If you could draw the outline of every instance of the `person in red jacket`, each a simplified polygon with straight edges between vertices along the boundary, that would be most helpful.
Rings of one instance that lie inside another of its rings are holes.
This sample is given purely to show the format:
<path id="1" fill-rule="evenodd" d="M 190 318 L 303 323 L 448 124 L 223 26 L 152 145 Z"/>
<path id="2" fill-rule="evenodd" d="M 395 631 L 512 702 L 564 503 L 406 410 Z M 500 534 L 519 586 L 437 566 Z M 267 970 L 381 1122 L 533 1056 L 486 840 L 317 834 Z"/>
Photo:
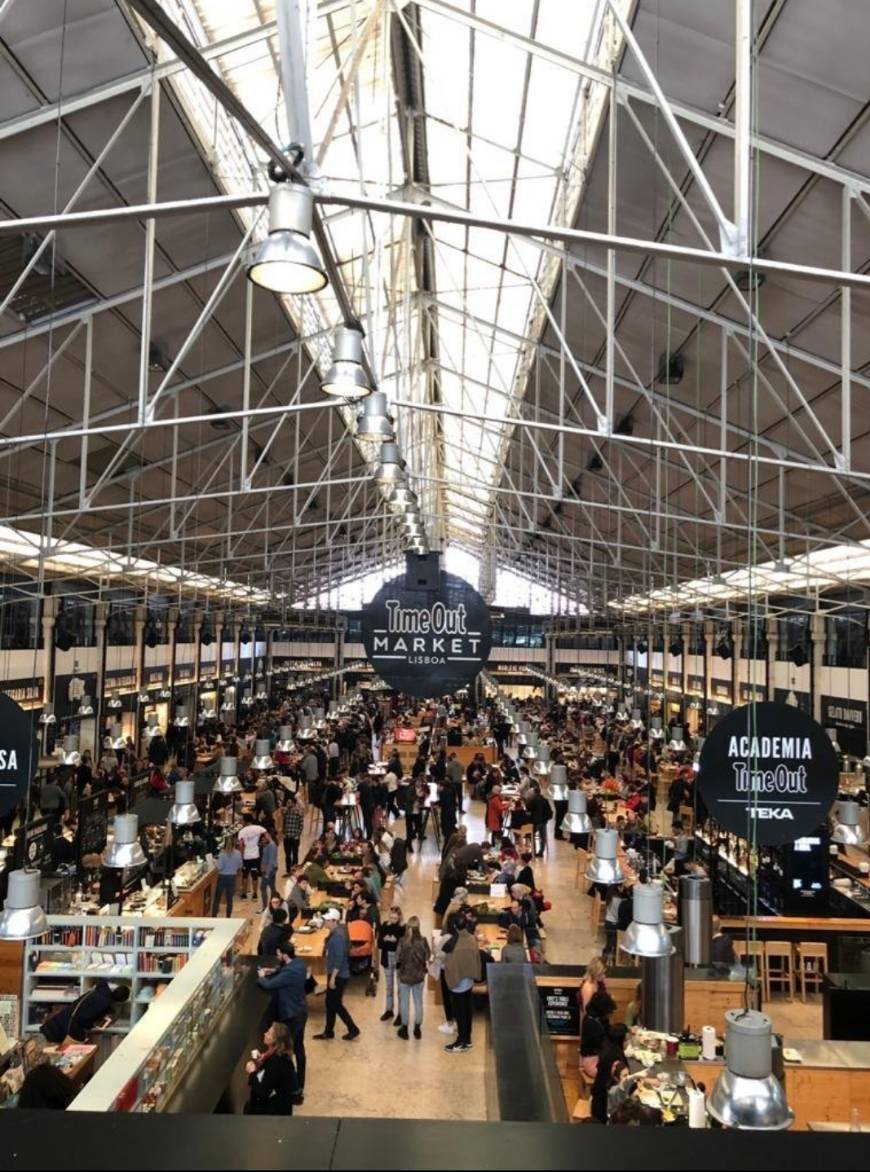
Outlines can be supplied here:
<path id="1" fill-rule="evenodd" d="M 487 801 L 486 816 L 486 827 L 491 836 L 491 840 L 494 845 L 498 845 L 501 841 L 503 820 L 504 815 L 509 808 L 509 804 L 501 798 L 501 787 L 497 785 L 493 788 Z"/>

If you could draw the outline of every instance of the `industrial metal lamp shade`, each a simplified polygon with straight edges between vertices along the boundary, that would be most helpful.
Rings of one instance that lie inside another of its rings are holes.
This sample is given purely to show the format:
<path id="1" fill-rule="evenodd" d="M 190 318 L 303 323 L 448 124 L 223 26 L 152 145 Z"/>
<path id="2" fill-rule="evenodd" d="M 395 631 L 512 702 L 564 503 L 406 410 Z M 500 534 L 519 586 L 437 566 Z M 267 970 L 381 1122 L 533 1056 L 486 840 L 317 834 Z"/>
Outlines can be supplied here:
<path id="1" fill-rule="evenodd" d="M 138 834 L 138 816 L 134 814 L 123 814 L 115 816 L 113 828 L 113 839 L 103 852 L 102 861 L 104 867 L 118 869 L 139 866 L 147 862 L 147 858 L 139 841 Z"/>
<path id="2" fill-rule="evenodd" d="M 649 733 L 650 739 L 661 740 L 665 736 L 662 728 L 662 721 L 660 717 L 654 717 L 652 719 Z"/>
<path id="3" fill-rule="evenodd" d="M 632 711 L 630 724 L 633 729 L 638 730 L 643 728 L 643 721 L 640 709 L 635 708 Z"/>
<path id="4" fill-rule="evenodd" d="M 394 512 L 410 516 L 417 512 L 419 505 L 417 495 L 406 485 L 398 484 L 390 491 L 387 497 L 387 502 Z"/>
<path id="5" fill-rule="evenodd" d="M 404 462 L 401 458 L 398 445 L 394 443 L 382 443 L 380 453 L 379 462 L 375 469 L 374 476 L 375 482 L 382 486 L 394 485 L 402 482 L 404 478 Z"/>
<path id="6" fill-rule="evenodd" d="M 148 703 L 150 700 L 150 695 L 147 689 L 143 687 L 143 688 L 138 695 L 138 701 L 141 703 Z"/>
<path id="7" fill-rule="evenodd" d="M 184 826 L 193 824 L 201 820 L 201 816 L 194 802 L 195 784 L 192 780 L 177 781 L 175 787 L 175 799 L 169 814 L 169 821 L 174 825 Z"/>
<path id="8" fill-rule="evenodd" d="M 786 1130 L 794 1121 L 794 1115 L 787 1105 L 783 1086 L 772 1072 L 772 1040 L 771 1019 L 760 1011 L 732 1009 L 725 1013 L 726 1027 L 725 1051 L 726 1068 L 718 1078 L 708 1101 L 708 1109 L 711 1116 L 724 1127 L 752 1130 Z"/>
<path id="9" fill-rule="evenodd" d="M 40 886 L 40 873 L 36 870 L 16 870 L 9 873 L 7 893 L 4 907 L 0 915 L 0 940 L 24 940 L 39 936 L 48 931 L 48 923 L 44 912 L 39 904 Z"/>
<path id="10" fill-rule="evenodd" d="M 255 743 L 255 754 L 252 763 L 253 768 L 260 770 L 271 769 L 273 762 L 270 751 L 270 742 L 268 738 L 266 739 L 258 739 Z"/>
<path id="11" fill-rule="evenodd" d="M 62 747 L 61 764 L 68 766 L 77 766 L 81 761 L 78 745 L 78 737 L 75 735 L 68 735 L 63 738 Z"/>
<path id="12" fill-rule="evenodd" d="M 217 712 L 212 704 L 208 706 L 204 706 L 200 714 L 200 719 L 203 721 L 213 720 L 217 718 Z"/>
<path id="13" fill-rule="evenodd" d="M 237 757 L 222 757 L 219 763 L 219 774 L 213 786 L 213 793 L 229 796 L 241 792 L 242 786 L 237 776 L 238 764 Z"/>
<path id="14" fill-rule="evenodd" d="M 860 824 L 860 808 L 857 802 L 851 801 L 841 801 L 838 806 L 837 822 L 831 836 L 833 842 L 843 845 L 856 846 L 866 845 L 868 839 Z"/>
<path id="15" fill-rule="evenodd" d="M 687 746 L 683 738 L 683 728 L 675 725 L 672 738 L 667 745 L 670 751 L 677 752 L 683 752 L 687 751 Z"/>
<path id="16" fill-rule="evenodd" d="M 624 874 L 617 859 L 618 835 L 617 830 L 606 830 L 600 829 L 595 831 L 594 842 L 594 855 L 590 857 L 587 867 L 586 876 L 591 882 L 606 885 L 620 884 L 624 879 Z"/>
<path id="17" fill-rule="evenodd" d="M 371 387 L 362 365 L 363 353 L 363 335 L 359 329 L 349 326 L 338 326 L 334 333 L 333 362 L 320 387 L 325 394 L 346 399 L 360 399 L 370 394 Z"/>
<path id="18" fill-rule="evenodd" d="M 530 723 L 526 721 L 522 720 L 519 723 L 517 739 L 518 746 L 525 747 L 530 729 Z"/>
<path id="19" fill-rule="evenodd" d="M 94 710 L 92 704 L 90 695 L 82 695 L 77 715 L 84 717 L 85 716 L 90 716 L 94 714 Z"/>
<path id="20" fill-rule="evenodd" d="M 235 711 L 235 706 L 234 702 L 226 698 L 225 698 L 220 707 L 220 712 L 225 713 L 229 713 Z"/>
<path id="21" fill-rule="evenodd" d="M 246 689 L 243 694 L 241 702 L 242 706 L 248 707 L 252 706 L 254 702 L 252 694 L 250 689 Z"/>
<path id="22" fill-rule="evenodd" d="M 568 811 L 562 821 L 561 828 L 562 833 L 573 834 L 587 834 L 593 831 L 593 826 L 587 811 L 587 801 L 586 794 L 581 790 L 572 790 L 567 793 Z M 552 795 L 553 787 L 551 783 L 551 797 Z"/>
<path id="23" fill-rule="evenodd" d="M 158 724 L 158 718 L 155 714 L 148 717 L 148 724 L 143 733 L 143 737 L 149 741 L 154 737 L 160 734 L 160 730 Z"/>
<path id="24" fill-rule="evenodd" d="M 394 435 L 392 420 L 388 413 L 386 393 L 379 391 L 373 391 L 365 400 L 357 419 L 357 438 L 377 442 L 392 442 Z"/>
<path id="25" fill-rule="evenodd" d="M 294 747 L 292 726 L 279 726 L 279 736 L 276 748 L 282 752 L 292 752 Z"/>
<path id="26" fill-rule="evenodd" d="M 109 735 L 112 749 L 118 750 L 126 748 L 126 740 L 123 734 L 122 726 L 117 723 L 113 723 L 110 729 Z"/>
<path id="27" fill-rule="evenodd" d="M 632 955 L 651 958 L 669 956 L 675 951 L 670 934 L 663 923 L 663 909 L 664 889 L 658 884 L 638 884 L 633 888 L 633 920 L 624 934 L 621 948 Z"/>
<path id="28" fill-rule="evenodd" d="M 114 691 L 107 703 L 107 708 L 116 710 L 122 708 L 122 702 L 118 693 Z"/>
<path id="29" fill-rule="evenodd" d="M 39 718 L 39 723 L 42 725 L 54 725 L 56 722 L 56 717 L 54 711 L 54 704 L 48 701 L 44 706 Z"/>
<path id="30" fill-rule="evenodd" d="M 551 770 L 551 755 L 549 747 L 541 744 L 538 748 L 538 755 L 534 767 L 534 772 L 537 776 L 542 777 L 548 776 Z"/>
<path id="31" fill-rule="evenodd" d="M 539 737 L 537 733 L 529 732 L 526 736 L 526 742 L 522 752 L 522 757 L 528 761 L 533 761 L 537 759 L 538 751 Z"/>
<path id="32" fill-rule="evenodd" d="M 567 786 L 567 766 L 560 764 L 554 764 L 550 767 L 548 791 L 548 796 L 553 802 L 570 801 L 570 793 Z"/>
<path id="33" fill-rule="evenodd" d="M 189 715 L 186 709 L 182 707 L 177 707 L 174 722 L 175 727 L 181 728 L 185 728 L 189 726 Z"/>
<path id="34" fill-rule="evenodd" d="M 313 199 L 310 191 L 299 184 L 281 184 L 272 188 L 269 199 L 270 234 L 257 248 L 254 258 L 247 271 L 248 278 L 255 284 L 270 291 L 287 294 L 315 293 L 326 285 L 327 279 L 320 257 L 309 239 L 312 223 Z"/>

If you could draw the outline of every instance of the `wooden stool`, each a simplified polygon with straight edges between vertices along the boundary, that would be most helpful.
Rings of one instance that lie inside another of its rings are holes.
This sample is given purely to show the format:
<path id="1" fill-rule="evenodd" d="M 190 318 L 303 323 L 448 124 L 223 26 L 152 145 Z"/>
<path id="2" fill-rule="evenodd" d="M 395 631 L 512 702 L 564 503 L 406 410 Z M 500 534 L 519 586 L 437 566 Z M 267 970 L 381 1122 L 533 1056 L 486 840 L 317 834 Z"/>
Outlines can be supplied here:
<path id="1" fill-rule="evenodd" d="M 795 973 L 793 949 L 790 942 L 774 941 L 764 941 L 764 948 L 766 987 L 766 999 L 770 998 L 773 984 L 777 984 L 781 988 L 786 985 L 788 991 L 788 1000 L 793 1002 L 795 991 Z"/>
<path id="2" fill-rule="evenodd" d="M 585 882 L 585 874 L 588 861 L 588 851 L 581 849 L 576 850 L 575 878 L 574 885 L 575 889 L 581 889 Z"/>
<path id="3" fill-rule="evenodd" d="M 755 972 L 757 982 L 761 984 L 763 998 L 767 999 L 768 994 L 765 948 L 764 943 L 760 941 L 751 941 L 747 943 L 736 943 L 735 948 L 738 957 L 743 964 Z"/>
<path id="4" fill-rule="evenodd" d="M 694 828 L 694 811 L 693 807 L 687 806 L 679 806 L 679 814 L 684 831 L 691 834 Z"/>
<path id="5" fill-rule="evenodd" d="M 797 955 L 798 978 L 802 1002 L 806 1000 L 806 989 L 808 981 L 811 986 L 811 991 L 818 992 L 822 989 L 822 979 L 828 968 L 828 961 L 827 944 L 819 942 L 800 942 L 796 945 Z"/>
<path id="6" fill-rule="evenodd" d="M 605 921 L 606 905 L 599 892 L 596 890 L 591 898 L 590 905 L 590 930 L 597 934 L 603 926 Z"/>

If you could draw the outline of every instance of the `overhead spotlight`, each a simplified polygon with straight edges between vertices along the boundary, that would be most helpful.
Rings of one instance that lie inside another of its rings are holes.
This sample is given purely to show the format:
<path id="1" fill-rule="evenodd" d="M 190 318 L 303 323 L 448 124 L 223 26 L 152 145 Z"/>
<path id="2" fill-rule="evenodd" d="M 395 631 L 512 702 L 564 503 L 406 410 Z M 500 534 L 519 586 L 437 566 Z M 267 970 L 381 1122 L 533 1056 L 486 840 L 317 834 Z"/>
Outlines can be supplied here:
<path id="1" fill-rule="evenodd" d="M 310 239 L 313 211 L 313 196 L 309 189 L 298 184 L 282 183 L 272 188 L 269 198 L 269 235 L 257 248 L 254 258 L 247 271 L 248 278 L 255 284 L 270 291 L 287 294 L 301 294 L 317 292 L 327 284 L 327 277 L 320 258 Z"/>
<path id="2" fill-rule="evenodd" d="M 393 423 L 387 409 L 387 395 L 381 391 L 373 391 L 364 401 L 362 408 L 357 418 L 357 438 L 366 440 L 386 442 L 392 441 L 394 436 Z"/>
<path id="3" fill-rule="evenodd" d="M 407 485 L 397 484 L 389 493 L 387 497 L 388 503 L 393 510 L 407 515 L 416 512 L 419 506 L 416 494 Z"/>
<path id="4" fill-rule="evenodd" d="M 379 462 L 375 468 L 374 477 L 375 482 L 383 487 L 394 485 L 403 482 L 405 464 L 400 454 L 398 444 L 390 442 L 386 442 L 381 445 Z"/>
<path id="5" fill-rule="evenodd" d="M 157 342 L 152 340 L 149 344 L 148 359 L 148 368 L 151 373 L 159 373 L 168 371 L 171 365 L 166 356 L 161 345 Z"/>
<path id="6" fill-rule="evenodd" d="M 335 328 L 333 351 L 333 362 L 321 385 L 321 389 L 325 394 L 346 399 L 359 399 L 369 395 L 372 389 L 362 365 L 363 355 L 363 333 L 359 327 L 343 325 Z"/>

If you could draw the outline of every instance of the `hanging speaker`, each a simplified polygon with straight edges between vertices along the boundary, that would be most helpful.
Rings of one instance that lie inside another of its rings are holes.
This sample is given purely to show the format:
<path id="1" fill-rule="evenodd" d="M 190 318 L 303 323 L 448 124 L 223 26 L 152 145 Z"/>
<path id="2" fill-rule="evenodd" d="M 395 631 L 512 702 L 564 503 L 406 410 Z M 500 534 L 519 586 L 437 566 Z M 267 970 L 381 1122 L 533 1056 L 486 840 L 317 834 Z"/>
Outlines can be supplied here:
<path id="1" fill-rule="evenodd" d="M 67 623 L 62 616 L 56 625 L 55 634 L 55 646 L 60 650 L 65 652 L 71 649 L 75 643 L 74 637 Z"/>
<path id="2" fill-rule="evenodd" d="M 668 649 L 671 656 L 676 657 L 682 656 L 683 652 L 683 643 L 682 638 L 677 638 L 671 642 Z"/>
<path id="3" fill-rule="evenodd" d="M 153 620 L 149 620 L 146 625 L 144 636 L 145 645 L 150 648 L 155 648 L 159 642 L 159 633 L 156 624 Z"/>
<path id="4" fill-rule="evenodd" d="M 805 648 L 803 644 L 796 644 L 789 648 L 788 655 L 789 661 L 798 667 L 802 667 L 808 663 L 808 656 Z"/>

